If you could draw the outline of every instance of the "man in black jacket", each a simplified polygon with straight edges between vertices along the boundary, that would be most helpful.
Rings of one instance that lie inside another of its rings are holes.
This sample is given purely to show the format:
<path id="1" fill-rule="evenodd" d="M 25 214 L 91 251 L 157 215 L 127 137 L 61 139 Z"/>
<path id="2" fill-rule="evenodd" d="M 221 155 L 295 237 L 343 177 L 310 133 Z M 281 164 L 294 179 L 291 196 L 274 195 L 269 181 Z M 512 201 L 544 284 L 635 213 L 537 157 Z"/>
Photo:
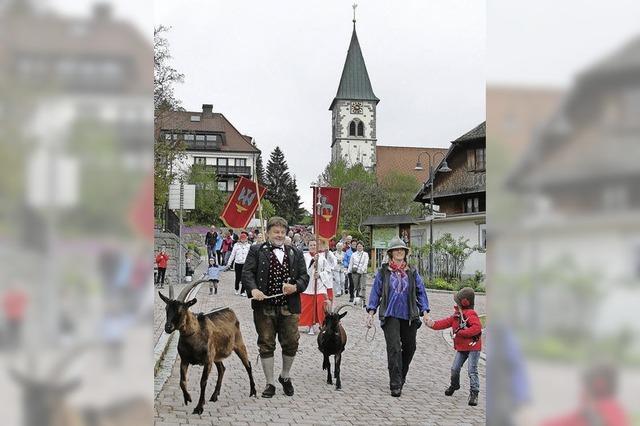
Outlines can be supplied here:
<path id="1" fill-rule="evenodd" d="M 215 225 L 211 225 L 211 230 L 206 233 L 205 240 L 205 244 L 207 248 L 208 259 L 212 258 L 217 261 L 215 249 L 216 244 L 218 236 Z"/>
<path id="2" fill-rule="evenodd" d="M 291 396 L 295 393 L 289 375 L 298 347 L 299 334 L 298 330 L 299 316 L 301 311 L 300 294 L 306 289 L 309 279 L 303 254 L 295 248 L 284 244 L 288 225 L 285 219 L 273 216 L 267 223 L 267 242 L 251 246 L 243 268 L 242 280 L 252 304 L 262 366 L 267 384 L 262 394 L 263 398 L 271 398 L 275 393 L 274 370 L 274 354 L 277 336 L 281 346 L 283 359 L 282 372 L 278 380 L 282 385 L 286 395 Z"/>

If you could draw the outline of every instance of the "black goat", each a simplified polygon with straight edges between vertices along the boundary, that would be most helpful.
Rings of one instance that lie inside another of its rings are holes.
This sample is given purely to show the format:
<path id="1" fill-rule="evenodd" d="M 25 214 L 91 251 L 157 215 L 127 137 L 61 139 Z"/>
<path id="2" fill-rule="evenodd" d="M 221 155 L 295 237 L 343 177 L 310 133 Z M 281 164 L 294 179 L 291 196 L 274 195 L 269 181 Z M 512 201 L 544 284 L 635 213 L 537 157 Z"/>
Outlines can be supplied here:
<path id="1" fill-rule="evenodd" d="M 235 314 L 231 309 L 227 308 L 207 314 L 196 315 L 190 311 L 189 307 L 196 303 L 196 298 L 184 303 L 187 293 L 183 290 L 177 300 L 172 300 L 159 293 L 162 300 L 167 304 L 166 309 L 167 317 L 165 327 L 165 332 L 170 333 L 177 329 L 180 333 L 178 344 L 178 351 L 181 360 L 180 367 L 180 386 L 182 390 L 185 404 L 191 403 L 191 398 L 187 388 L 187 371 L 189 365 L 204 365 L 200 383 L 201 392 L 197 406 L 193 409 L 193 414 L 202 414 L 207 380 L 213 363 L 215 364 L 218 374 L 216 386 L 210 400 L 216 402 L 219 395 L 225 368 L 222 362 L 233 352 L 239 357 L 249 376 L 250 388 L 250 396 L 256 396 L 255 384 L 252 374 L 252 368 L 242 336 L 239 322 Z"/>
<path id="2" fill-rule="evenodd" d="M 336 380 L 335 390 L 341 389 L 340 370 L 342 352 L 344 351 L 347 340 L 347 335 L 340 321 L 348 312 L 340 314 L 340 310 L 350 305 L 344 304 L 335 310 L 329 309 L 325 310 L 325 318 L 317 338 L 318 348 L 323 354 L 323 370 L 327 370 L 327 384 L 332 384 L 331 368 L 329 357 L 334 354 L 334 376 Z"/>

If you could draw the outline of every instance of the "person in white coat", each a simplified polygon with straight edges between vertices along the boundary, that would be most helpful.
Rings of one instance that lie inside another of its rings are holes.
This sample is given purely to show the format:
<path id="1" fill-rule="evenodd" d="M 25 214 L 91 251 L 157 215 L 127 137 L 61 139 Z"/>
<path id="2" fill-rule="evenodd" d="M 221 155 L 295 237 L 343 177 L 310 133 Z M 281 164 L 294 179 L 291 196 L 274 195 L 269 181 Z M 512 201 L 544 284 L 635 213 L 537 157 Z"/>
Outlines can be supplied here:
<path id="1" fill-rule="evenodd" d="M 335 297 L 340 297 L 345 291 L 345 269 L 343 265 L 343 259 L 344 255 L 342 242 L 338 242 L 336 245 L 336 249 L 334 255 L 336 259 L 336 263 L 333 269 L 333 288 Z"/>
<path id="2" fill-rule="evenodd" d="M 231 254 L 227 263 L 227 270 L 231 264 L 235 262 L 234 271 L 235 269 L 235 294 L 238 295 L 246 296 L 246 292 L 244 287 L 241 283 L 242 271 L 251 245 L 248 240 L 248 231 L 242 231 L 238 242 L 234 244 Z"/>
<path id="3" fill-rule="evenodd" d="M 348 272 L 351 272 L 353 283 L 353 293 L 363 301 L 366 297 L 366 279 L 365 275 L 367 271 L 369 260 L 368 253 L 364 251 L 364 244 L 362 241 L 358 241 L 356 248 L 356 252 L 353 253 L 349 261 Z M 350 299 L 354 299 L 354 294 L 350 294 Z"/>
<path id="4" fill-rule="evenodd" d="M 314 334 L 314 327 L 318 324 L 322 324 L 324 320 L 324 311 L 325 303 L 330 302 L 333 297 L 333 269 L 336 262 L 335 256 L 328 249 L 327 242 L 321 240 L 320 245 L 322 251 L 317 251 L 316 241 L 312 240 L 308 242 L 309 252 L 304 253 L 307 270 L 310 278 L 308 286 L 301 295 L 301 311 L 299 325 L 308 327 L 309 334 Z"/>

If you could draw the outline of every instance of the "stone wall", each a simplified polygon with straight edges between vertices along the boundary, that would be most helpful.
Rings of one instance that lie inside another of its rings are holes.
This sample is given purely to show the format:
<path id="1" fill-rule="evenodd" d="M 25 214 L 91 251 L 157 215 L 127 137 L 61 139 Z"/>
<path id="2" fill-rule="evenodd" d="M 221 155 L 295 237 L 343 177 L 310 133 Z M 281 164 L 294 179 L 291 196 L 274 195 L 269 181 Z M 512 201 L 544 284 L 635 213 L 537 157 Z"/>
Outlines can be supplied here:
<path id="1" fill-rule="evenodd" d="M 175 234 L 171 233 L 155 231 L 154 248 L 156 252 L 160 250 L 161 247 L 165 247 L 166 252 L 169 254 L 169 261 L 165 277 L 165 285 L 169 282 L 175 284 L 179 283 L 177 273 L 177 260 L 179 255 L 178 248 L 179 239 Z M 192 264 L 194 270 L 202 262 L 201 257 L 196 253 L 192 253 Z M 180 261 L 184 262 L 184 254 L 187 250 L 187 242 L 186 237 L 183 241 L 183 257 Z M 200 247 L 202 238 L 200 238 L 201 242 L 195 241 Z M 186 234 L 189 235 L 198 235 L 196 234 Z"/>

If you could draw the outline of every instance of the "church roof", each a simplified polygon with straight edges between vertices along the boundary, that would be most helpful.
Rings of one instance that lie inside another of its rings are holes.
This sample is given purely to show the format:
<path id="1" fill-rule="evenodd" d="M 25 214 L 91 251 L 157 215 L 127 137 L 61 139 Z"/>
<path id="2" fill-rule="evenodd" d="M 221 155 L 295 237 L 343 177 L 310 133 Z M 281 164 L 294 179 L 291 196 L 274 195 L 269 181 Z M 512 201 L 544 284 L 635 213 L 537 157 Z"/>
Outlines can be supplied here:
<path id="1" fill-rule="evenodd" d="M 350 44 L 344 66 L 337 93 L 329 109 L 332 110 L 337 100 L 362 100 L 373 101 L 377 104 L 379 100 L 376 96 L 373 91 L 357 36 L 354 21 L 354 26 Z"/>

